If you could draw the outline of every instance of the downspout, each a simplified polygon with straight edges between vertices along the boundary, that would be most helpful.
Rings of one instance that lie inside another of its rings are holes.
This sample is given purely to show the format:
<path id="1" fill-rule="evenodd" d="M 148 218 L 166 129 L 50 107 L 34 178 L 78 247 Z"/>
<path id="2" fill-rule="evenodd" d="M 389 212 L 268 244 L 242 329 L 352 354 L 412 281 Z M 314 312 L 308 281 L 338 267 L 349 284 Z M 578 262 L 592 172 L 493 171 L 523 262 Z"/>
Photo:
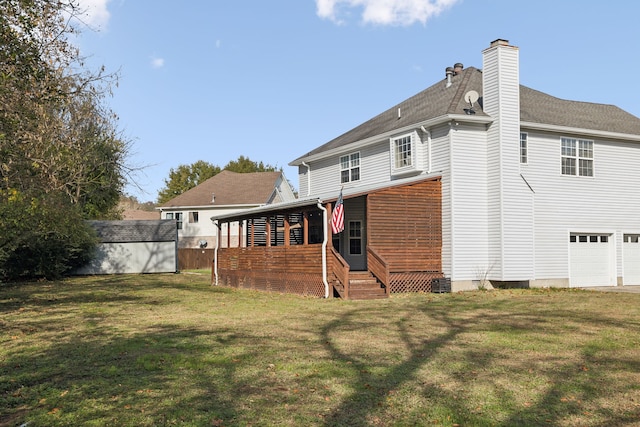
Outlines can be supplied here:
<path id="1" fill-rule="evenodd" d="M 424 126 L 421 126 L 421 129 L 427 136 L 428 166 L 428 168 L 427 173 L 430 174 L 432 170 L 432 158 L 431 153 L 432 143 L 431 132 L 427 130 Z"/>
<path id="2" fill-rule="evenodd" d="M 303 161 L 302 160 L 301 165 L 307 168 L 307 195 L 306 193 L 307 197 L 310 193 L 311 195 L 311 185 L 310 166 L 305 162 Z"/>
<path id="3" fill-rule="evenodd" d="M 327 214 L 327 209 L 322 205 L 321 200 L 318 199 L 317 203 L 317 207 L 323 212 L 323 225 L 324 237 L 322 245 L 322 277 L 323 283 L 325 287 L 325 298 L 329 298 L 329 285 L 327 279 L 327 264 L 326 251 L 328 240 Z"/>
<path id="4" fill-rule="evenodd" d="M 219 282 L 218 273 L 218 250 L 219 246 L 220 236 L 221 229 L 218 221 L 214 219 L 214 226 L 215 226 L 217 230 L 216 241 L 216 245 L 214 251 L 214 265 L 213 270 L 214 268 L 215 282 L 214 286 L 218 286 Z"/>

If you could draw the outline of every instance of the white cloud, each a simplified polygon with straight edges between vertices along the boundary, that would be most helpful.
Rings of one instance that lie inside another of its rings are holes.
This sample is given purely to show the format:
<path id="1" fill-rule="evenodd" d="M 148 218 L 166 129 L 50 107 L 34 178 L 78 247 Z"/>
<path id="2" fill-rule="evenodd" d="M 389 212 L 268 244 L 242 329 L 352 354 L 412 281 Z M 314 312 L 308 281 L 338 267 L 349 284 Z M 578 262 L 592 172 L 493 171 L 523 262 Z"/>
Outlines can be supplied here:
<path id="1" fill-rule="evenodd" d="M 82 22 L 92 27 L 102 29 L 106 29 L 110 18 L 110 13 L 108 10 L 107 6 L 110 0 L 78 0 L 78 3 L 82 12 L 81 17 Z"/>
<path id="2" fill-rule="evenodd" d="M 460 0 L 316 0 L 317 12 L 318 16 L 324 19 L 328 19 L 340 24 L 344 22 L 341 17 L 344 13 L 348 13 L 348 9 L 362 8 L 362 21 L 369 24 L 409 26 L 417 22 L 424 24 L 430 19 L 438 15 L 458 2 Z"/>
<path id="3" fill-rule="evenodd" d="M 163 67 L 165 62 L 164 58 L 152 57 L 151 60 L 151 64 L 152 68 L 157 69 L 161 68 Z"/>

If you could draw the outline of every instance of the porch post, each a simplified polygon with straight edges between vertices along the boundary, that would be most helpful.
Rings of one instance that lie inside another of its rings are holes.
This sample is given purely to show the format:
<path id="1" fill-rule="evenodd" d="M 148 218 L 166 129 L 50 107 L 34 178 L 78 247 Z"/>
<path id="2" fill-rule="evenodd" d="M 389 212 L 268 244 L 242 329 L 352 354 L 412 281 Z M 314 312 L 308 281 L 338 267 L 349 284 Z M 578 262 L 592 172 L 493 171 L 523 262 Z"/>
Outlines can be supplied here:
<path id="1" fill-rule="evenodd" d="M 309 238 L 309 212 L 304 210 L 303 215 L 303 245 L 308 245 L 309 241 L 308 236 Z"/>
<path id="2" fill-rule="evenodd" d="M 239 220 L 238 223 L 238 248 L 242 247 L 243 233 L 243 224 L 244 220 Z"/>
<path id="3" fill-rule="evenodd" d="M 266 246 L 269 247 L 271 246 L 271 223 L 270 219 L 271 219 L 268 215 L 266 218 Z"/>
<path id="4" fill-rule="evenodd" d="M 284 217 L 284 245 L 285 247 L 290 246 L 290 229 L 289 216 L 290 215 L 286 214 L 282 217 Z"/>
<path id="5" fill-rule="evenodd" d="M 253 218 L 252 218 L 248 221 L 250 221 L 250 245 L 252 247 L 254 247 L 255 243 L 255 223 Z"/>

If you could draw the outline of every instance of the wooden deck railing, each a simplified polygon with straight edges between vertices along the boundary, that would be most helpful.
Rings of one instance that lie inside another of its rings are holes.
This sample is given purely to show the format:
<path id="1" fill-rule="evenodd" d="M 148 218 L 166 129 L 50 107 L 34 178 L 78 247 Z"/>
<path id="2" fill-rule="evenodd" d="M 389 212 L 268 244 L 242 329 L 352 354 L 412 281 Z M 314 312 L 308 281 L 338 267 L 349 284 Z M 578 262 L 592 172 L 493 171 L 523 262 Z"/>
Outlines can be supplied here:
<path id="1" fill-rule="evenodd" d="M 390 274 L 389 267 L 387 263 L 381 255 L 372 247 L 367 247 L 367 260 L 368 270 L 383 284 L 385 288 L 385 292 L 389 295 L 390 291 L 389 280 L 390 282 Z"/>
<path id="2" fill-rule="evenodd" d="M 342 286 L 344 290 L 342 296 L 345 300 L 349 298 L 349 276 L 350 266 L 338 252 L 332 246 L 329 251 L 330 255 L 330 263 L 332 271 L 338 281 Z"/>

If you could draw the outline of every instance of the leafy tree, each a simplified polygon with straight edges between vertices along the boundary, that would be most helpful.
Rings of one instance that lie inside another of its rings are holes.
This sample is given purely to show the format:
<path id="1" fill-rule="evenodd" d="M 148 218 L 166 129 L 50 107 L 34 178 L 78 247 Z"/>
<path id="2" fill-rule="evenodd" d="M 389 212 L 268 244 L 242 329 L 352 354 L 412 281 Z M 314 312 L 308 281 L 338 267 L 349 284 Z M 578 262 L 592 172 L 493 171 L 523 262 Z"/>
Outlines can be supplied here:
<path id="1" fill-rule="evenodd" d="M 82 213 L 78 204 L 73 204 L 62 194 L 44 194 L 38 197 L 25 197 L 14 190 L 0 195 L 0 232 L 0 281 L 12 281 L 24 278 L 39 277 L 50 279 L 56 279 L 85 264 L 90 260 L 96 245 L 95 233 L 82 219 Z"/>
<path id="2" fill-rule="evenodd" d="M 277 170 L 276 167 L 269 165 L 264 165 L 262 161 L 258 162 L 253 161 L 241 155 L 236 161 L 231 161 L 222 169 L 240 173 L 263 172 L 272 172 Z"/>
<path id="3" fill-rule="evenodd" d="M 116 75 L 106 73 L 104 69 L 93 71 L 87 69 L 77 47 L 68 38 L 78 32 L 72 20 L 81 11 L 76 0 L 1 0 L 0 5 L 0 200 L 3 212 L 0 216 L 0 278 L 30 275 L 52 277 L 65 272 L 91 252 L 91 231 L 82 219 L 101 219 L 118 217 L 117 204 L 126 180 L 135 171 L 126 162 L 130 152 L 130 143 L 123 138 L 117 128 L 117 116 L 102 104 L 117 79 Z"/>
<path id="4" fill-rule="evenodd" d="M 181 165 L 174 169 L 170 169 L 169 178 L 165 180 L 165 187 L 160 190 L 158 196 L 158 203 L 162 204 L 198 185 L 221 171 L 220 167 L 204 161 L 200 160 L 190 165 Z"/>
<path id="5" fill-rule="evenodd" d="M 224 168 L 221 168 L 205 161 L 200 160 L 190 165 L 181 165 L 174 169 L 170 169 L 169 179 L 165 179 L 165 186 L 159 191 L 158 198 L 158 204 L 162 204 L 187 191 L 215 175 L 224 170 L 240 173 L 263 172 L 268 172 L 277 170 L 274 166 L 266 165 L 262 162 L 255 162 L 244 156 L 240 156 L 237 160 L 228 162 Z"/>

